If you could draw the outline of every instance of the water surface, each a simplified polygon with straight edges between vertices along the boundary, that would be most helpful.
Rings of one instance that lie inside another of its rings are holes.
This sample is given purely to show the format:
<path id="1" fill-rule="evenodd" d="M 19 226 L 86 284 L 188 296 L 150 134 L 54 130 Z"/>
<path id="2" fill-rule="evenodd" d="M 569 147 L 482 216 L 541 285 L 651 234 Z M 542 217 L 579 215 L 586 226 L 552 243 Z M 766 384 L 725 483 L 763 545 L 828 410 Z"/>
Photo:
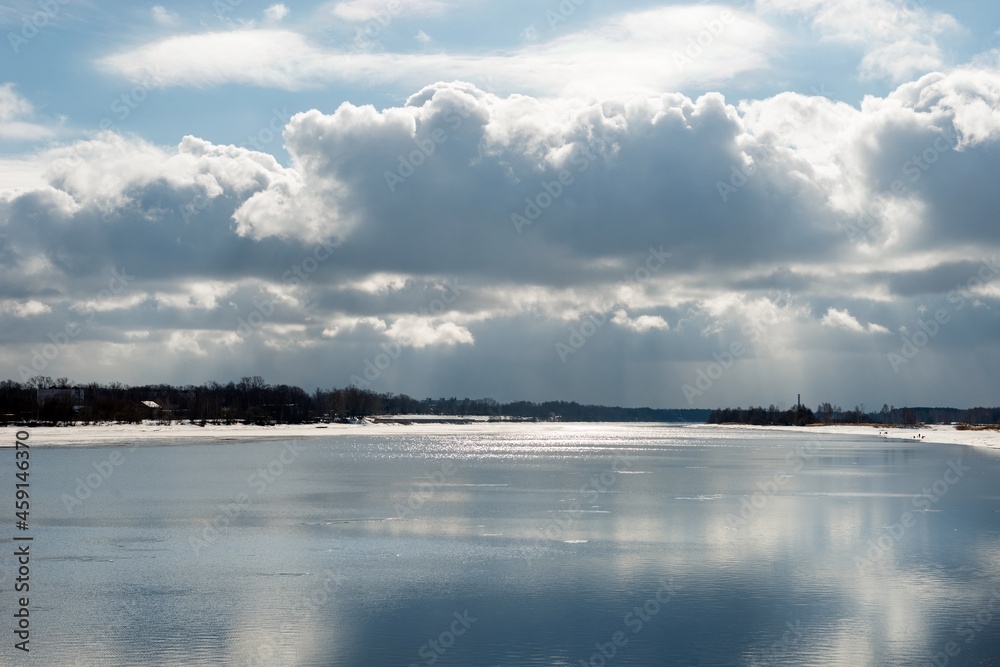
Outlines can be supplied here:
<path id="1" fill-rule="evenodd" d="M 104 448 L 32 448 L 32 650 L 27 665 L 219 664 L 370 665 L 1000 665 L 1000 456 L 989 450 L 862 437 L 657 425 L 523 425 L 498 427 L 493 434 L 414 435 L 405 429 L 299 441 Z M 3 554 L 4 616 L 11 619 L 13 558 Z M 0 660 L 14 659 L 7 620 Z M 4 479 L 14 479 L 11 452 L 3 458 Z M 13 514 L 11 494 L 4 493 L 4 510 Z"/>

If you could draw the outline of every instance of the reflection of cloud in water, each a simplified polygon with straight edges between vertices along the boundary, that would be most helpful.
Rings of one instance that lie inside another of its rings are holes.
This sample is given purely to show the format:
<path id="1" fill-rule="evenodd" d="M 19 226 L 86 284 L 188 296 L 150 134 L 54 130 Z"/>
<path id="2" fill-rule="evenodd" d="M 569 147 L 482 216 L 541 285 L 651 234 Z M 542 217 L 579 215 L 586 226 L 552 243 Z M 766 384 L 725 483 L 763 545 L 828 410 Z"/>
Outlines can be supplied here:
<path id="1" fill-rule="evenodd" d="M 949 449 L 927 444 L 915 451 L 871 438 L 846 445 L 834 439 L 793 475 L 785 455 L 802 443 L 792 438 L 719 441 L 706 428 L 684 448 L 648 429 L 600 426 L 576 430 L 581 442 L 575 455 L 535 453 L 498 460 L 491 453 L 506 449 L 502 436 L 481 452 L 460 457 L 470 444 L 451 437 L 420 444 L 447 458 L 459 456 L 455 477 L 403 521 L 382 520 L 437 458 L 389 457 L 385 440 L 366 450 L 363 438 L 315 441 L 301 465 L 278 481 L 200 558 L 186 548 L 187 528 L 243 486 L 253 463 L 273 455 L 266 443 L 198 448 L 142 448 L 120 481 L 129 502 L 95 494 L 82 517 L 51 523 L 63 552 L 49 552 L 47 581 L 66 593 L 49 617 L 82 633 L 112 621 L 117 602 L 129 600 L 135 610 L 108 641 L 89 653 L 109 664 L 215 661 L 356 665 L 420 662 L 418 648 L 446 628 L 445 621 L 465 609 L 480 619 L 446 657 L 455 664 L 571 664 L 592 654 L 594 642 L 608 640 L 630 610 L 651 598 L 661 578 L 675 578 L 680 592 L 622 648 L 621 664 L 751 664 L 764 662 L 769 651 L 788 664 L 856 665 L 913 662 L 944 645 L 964 616 L 981 608 L 985 591 L 1000 582 L 1000 543 L 995 526 L 993 482 L 1000 469 L 995 459 L 973 453 L 974 471 L 953 487 L 934 512 L 916 513 L 917 522 L 877 563 L 860 574 L 852 561 L 911 505 L 910 498 L 936 479 Z M 588 510 L 567 511 L 583 483 L 609 469 L 611 440 L 641 451 L 642 475 L 620 475 Z M 344 572 L 345 579 L 300 622 L 282 632 L 281 625 L 321 584 L 324 571 Z M 785 480 L 739 531 L 732 529 L 726 519 L 781 471 Z M 66 450 L 45 463 L 61 489 L 94 452 Z M 989 658 L 1000 653 L 999 622 L 963 649 L 962 659 Z M 574 519 L 555 541 L 539 541 L 539 528 L 557 516 Z M 198 465 L 197 495 L 159 483 L 163 476 L 181 485 L 193 459 Z M 55 656 L 80 651 L 78 640 L 56 632 Z M 787 623 L 801 626 L 801 638 L 780 644 Z M 249 468 L 222 474 L 240 456 L 250 460 Z M 145 542 L 163 549 L 154 554 L 128 550 Z M 871 474 L 842 474 L 851 466 Z"/>

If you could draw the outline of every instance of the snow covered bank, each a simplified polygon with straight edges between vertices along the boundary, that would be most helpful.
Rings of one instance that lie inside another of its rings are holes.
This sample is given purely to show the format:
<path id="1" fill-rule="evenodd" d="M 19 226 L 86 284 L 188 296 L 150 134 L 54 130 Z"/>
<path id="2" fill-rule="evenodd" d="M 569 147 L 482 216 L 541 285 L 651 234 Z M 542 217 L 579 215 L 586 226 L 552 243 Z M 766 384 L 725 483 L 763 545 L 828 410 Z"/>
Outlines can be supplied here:
<path id="1" fill-rule="evenodd" d="M 225 442 L 231 441 L 290 440 L 347 435 L 390 435 L 398 433 L 412 435 L 503 433 L 512 429 L 536 427 L 541 425 L 521 422 L 488 423 L 484 421 L 465 424 L 451 423 L 389 422 L 377 423 L 367 421 L 357 424 L 310 424 L 263 426 L 238 424 L 230 425 L 207 425 L 203 427 L 187 423 L 166 425 L 151 420 L 140 424 L 118 424 L 80 425 L 69 427 L 0 427 L 0 447 L 13 447 L 17 431 L 28 431 L 30 435 L 29 445 L 36 446 L 130 446 L 137 444 L 154 444 L 158 445 Z M 579 424 L 564 424 L 568 427 Z"/>
<path id="2" fill-rule="evenodd" d="M 916 440 L 918 436 L 922 436 L 921 441 L 926 442 L 988 447 L 1000 449 L 1000 431 L 994 430 L 975 431 L 971 430 L 957 430 L 953 425 L 935 425 L 912 428 L 840 425 L 790 426 L 706 425 L 698 425 L 698 428 L 733 428 L 756 429 L 800 432 L 813 434 L 818 433 L 838 435 L 856 435 L 882 437 L 896 439 Z"/>
<path id="3" fill-rule="evenodd" d="M 112 424 L 66 427 L 0 427 L 0 447 L 13 447 L 17 430 L 27 430 L 30 434 L 30 445 L 37 446 L 130 446 L 137 444 L 155 444 L 159 445 L 261 440 L 289 440 L 346 435 L 470 435 L 533 431 L 540 429 L 581 431 L 590 428 L 607 428 L 614 423 L 575 423 L 571 422 L 541 423 L 508 422 L 498 423 L 414 423 L 315 424 L 270 426 L 224 425 L 202 427 L 190 424 L 163 425 L 153 422 L 138 424 Z M 919 434 L 923 442 L 981 446 L 1000 449 L 1000 431 L 960 431 L 949 425 L 937 425 L 918 428 L 889 428 L 837 425 L 800 427 L 688 424 L 687 428 L 702 429 L 755 429 L 800 432 L 808 434 L 855 435 L 913 440 Z M 633 423 L 620 423 L 621 427 L 638 426 Z M 680 424 L 663 424 L 675 428 Z"/>

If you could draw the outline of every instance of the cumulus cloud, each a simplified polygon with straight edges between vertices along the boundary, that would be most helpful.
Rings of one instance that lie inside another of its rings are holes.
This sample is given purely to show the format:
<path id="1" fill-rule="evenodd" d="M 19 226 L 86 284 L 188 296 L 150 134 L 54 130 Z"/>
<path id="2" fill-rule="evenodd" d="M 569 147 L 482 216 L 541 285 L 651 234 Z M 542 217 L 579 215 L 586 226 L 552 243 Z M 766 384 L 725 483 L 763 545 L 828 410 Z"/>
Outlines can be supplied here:
<path id="1" fill-rule="evenodd" d="M 40 342 L 74 322 L 87 325 L 49 375 L 87 376 L 90 359 L 105 359 L 109 371 L 145 357 L 142 374 L 161 363 L 179 382 L 237 376 L 250 358 L 264 374 L 322 386 L 343 385 L 386 345 L 402 351 L 379 381 L 409 392 L 429 391 L 435 380 L 475 394 L 493 393 L 503 398 L 565 396 L 565 386 L 581 387 L 571 398 L 604 402 L 686 404 L 682 390 L 704 363 L 739 342 L 746 355 L 703 405 L 717 405 L 771 373 L 802 386 L 831 372 L 824 364 L 841 364 L 846 387 L 870 373 L 871 391 L 899 380 L 884 357 L 900 344 L 890 332 L 912 327 L 922 308 L 945 309 L 964 325 L 944 327 L 920 362 L 937 371 L 936 351 L 975 349 L 997 325 L 997 281 L 984 283 L 980 254 L 1000 253 L 995 233 L 996 189 L 987 184 L 1000 139 L 1000 82 L 996 71 L 970 67 L 924 77 L 856 108 L 821 97 L 790 93 L 734 104 L 718 94 L 556 99 L 488 93 L 469 83 L 438 83 L 417 90 L 403 105 L 381 108 L 348 104 L 294 114 L 283 131 L 289 164 L 262 153 L 188 137 L 171 147 L 109 132 L 22 158 L 45 176 L 44 185 L 0 192 L 0 361 L 14 378 Z M 562 363 L 556 344 L 571 345 L 584 320 L 604 323 Z M 179 377 L 191 357 L 205 377 Z M 981 284 L 950 295 L 977 275 Z M 784 357 L 802 361 L 790 371 Z"/>

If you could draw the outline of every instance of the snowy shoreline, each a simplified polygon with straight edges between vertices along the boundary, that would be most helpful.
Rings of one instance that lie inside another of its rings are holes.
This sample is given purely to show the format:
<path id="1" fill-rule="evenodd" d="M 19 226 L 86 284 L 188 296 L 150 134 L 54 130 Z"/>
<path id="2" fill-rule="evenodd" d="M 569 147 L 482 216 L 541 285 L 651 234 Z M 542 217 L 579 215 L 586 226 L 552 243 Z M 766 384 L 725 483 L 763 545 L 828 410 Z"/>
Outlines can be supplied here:
<path id="1" fill-rule="evenodd" d="M 207 425 L 203 427 L 192 424 L 163 425 L 158 423 L 82 425 L 67 427 L 0 427 L 0 447 L 14 447 L 17 431 L 28 431 L 30 446 L 113 446 L 203 444 L 247 441 L 305 439 L 346 435 L 390 435 L 394 434 L 445 435 L 487 434 L 527 428 L 584 428 L 611 423 L 557 422 L 551 423 L 509 422 L 445 423 L 418 423 L 311 424 L 266 426 L 246 425 Z M 949 425 L 935 425 L 912 428 L 839 425 L 797 426 L 772 426 L 684 424 L 686 428 L 707 429 L 745 429 L 847 435 L 879 436 L 881 430 L 886 438 L 912 440 L 919 434 L 922 442 L 986 447 L 1000 449 L 1000 431 L 960 431 Z M 679 424 L 662 424 L 666 426 L 683 426 Z"/>
<path id="2" fill-rule="evenodd" d="M 1000 450 L 1000 430 L 958 430 L 952 425 L 939 424 L 916 427 L 849 425 L 779 426 L 723 425 L 706 424 L 698 426 L 708 428 L 735 428 L 792 432 L 885 437 L 889 439 L 916 440 L 918 435 L 923 437 L 920 441 L 926 443 L 951 444 L 995 448 Z"/>
<path id="3" fill-rule="evenodd" d="M 422 423 L 418 420 L 410 422 L 365 422 L 352 424 L 285 424 L 266 426 L 237 424 L 200 426 L 187 423 L 161 424 L 154 421 L 147 421 L 140 424 L 101 424 L 95 425 L 16 427 L 12 426 L 0 427 L 0 447 L 13 447 L 17 431 L 28 431 L 28 445 L 47 446 L 124 446 L 149 445 L 204 444 L 276 440 L 291 440 L 352 435 L 390 435 L 398 433 L 426 435 L 455 435 L 479 433 L 493 433 L 527 425 L 538 426 L 542 424 L 527 422 L 502 422 L 492 423 L 485 421 L 466 423 Z M 552 425 L 572 426 L 572 423 L 553 423 Z"/>

